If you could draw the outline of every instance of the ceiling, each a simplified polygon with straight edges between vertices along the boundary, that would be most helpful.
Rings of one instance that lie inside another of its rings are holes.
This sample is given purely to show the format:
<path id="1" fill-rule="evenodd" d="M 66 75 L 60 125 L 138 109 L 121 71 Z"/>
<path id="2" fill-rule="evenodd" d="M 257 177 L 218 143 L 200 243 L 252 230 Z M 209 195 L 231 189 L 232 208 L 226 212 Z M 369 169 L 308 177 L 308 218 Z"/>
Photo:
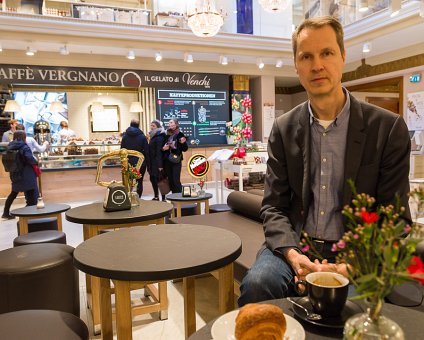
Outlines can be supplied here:
<path id="1" fill-rule="evenodd" d="M 195 71 L 237 74 L 248 74 L 254 77 L 264 75 L 274 76 L 278 87 L 291 87 L 299 84 L 293 65 L 291 46 L 291 41 L 287 39 L 221 33 L 214 37 L 205 39 L 196 37 L 189 30 L 152 26 L 141 26 L 83 21 L 79 20 L 4 13 L 0 13 L 0 42 L 4 51 L 0 54 L 0 62 L 21 64 L 30 63 L 39 64 L 48 63 L 53 57 L 57 58 L 59 48 L 66 44 L 70 52 L 70 56 L 63 56 L 63 65 L 75 65 L 80 60 L 88 66 L 94 67 L 99 60 L 110 60 L 112 64 L 122 67 L 131 67 L 125 57 L 129 50 L 134 50 L 144 69 L 155 69 L 154 55 L 158 51 L 162 51 L 163 59 L 160 69 L 165 70 L 186 70 L 191 68 Z M 419 16 L 419 2 L 407 2 L 402 8 L 401 13 L 392 19 L 387 10 L 374 14 L 372 18 L 366 18 L 345 27 L 346 63 L 346 71 L 355 70 L 360 64 L 360 60 L 365 57 L 368 64 L 374 65 L 422 53 L 424 49 L 424 19 Z M 29 45 L 40 52 L 30 60 L 23 53 Z M 182 62 L 185 51 L 193 54 L 195 61 L 191 66 Z M 372 51 L 366 54 L 362 53 L 362 46 L 365 41 L 372 42 Z M 230 65 L 224 66 L 218 64 L 219 55 L 227 55 Z M 266 65 L 264 69 L 259 70 L 256 65 L 257 58 L 262 58 Z M 281 68 L 275 68 L 276 59 L 282 59 L 285 65 Z"/>

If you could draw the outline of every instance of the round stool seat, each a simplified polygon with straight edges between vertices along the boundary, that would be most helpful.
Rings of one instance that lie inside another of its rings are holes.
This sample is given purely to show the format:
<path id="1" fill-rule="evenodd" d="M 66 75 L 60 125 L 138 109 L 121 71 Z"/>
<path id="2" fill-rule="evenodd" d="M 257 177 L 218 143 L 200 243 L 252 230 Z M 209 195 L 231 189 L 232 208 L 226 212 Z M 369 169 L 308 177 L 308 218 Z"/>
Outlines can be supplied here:
<path id="1" fill-rule="evenodd" d="M 31 309 L 43 309 L 67 312 L 79 316 L 80 312 L 79 278 L 78 271 L 73 265 L 73 247 L 64 244 L 50 243 L 25 245 L 0 251 L 0 313 Z"/>
<path id="2" fill-rule="evenodd" d="M 181 216 L 189 216 L 196 215 L 197 213 L 197 204 L 195 203 L 191 203 L 193 204 L 185 204 L 181 206 Z M 174 213 L 175 217 L 177 213 L 177 209 L 175 208 L 174 208 Z"/>
<path id="3" fill-rule="evenodd" d="M 231 211 L 231 208 L 226 204 L 214 204 L 209 206 L 209 213 L 215 213 L 222 212 Z"/>
<path id="4" fill-rule="evenodd" d="M 46 230 L 58 230 L 57 218 L 55 217 L 45 217 L 47 218 L 32 219 L 28 220 L 28 231 L 29 233 L 34 232 Z M 17 221 L 17 227 L 18 235 L 20 235 L 19 225 L 19 221 Z"/>
<path id="5" fill-rule="evenodd" d="M 31 244 L 50 243 L 55 243 L 66 244 L 66 234 L 63 232 L 55 230 L 47 230 L 43 231 L 39 231 L 30 233 L 16 237 L 13 241 L 13 245 L 14 247 Z"/>
<path id="6" fill-rule="evenodd" d="M 50 310 L 23 310 L 9 313 L 0 314 L 0 320 L 1 338 L 11 340 L 47 340 L 51 339 L 72 340 L 89 340 L 89 333 L 87 327 L 83 321 L 72 314 L 68 313 Z"/>

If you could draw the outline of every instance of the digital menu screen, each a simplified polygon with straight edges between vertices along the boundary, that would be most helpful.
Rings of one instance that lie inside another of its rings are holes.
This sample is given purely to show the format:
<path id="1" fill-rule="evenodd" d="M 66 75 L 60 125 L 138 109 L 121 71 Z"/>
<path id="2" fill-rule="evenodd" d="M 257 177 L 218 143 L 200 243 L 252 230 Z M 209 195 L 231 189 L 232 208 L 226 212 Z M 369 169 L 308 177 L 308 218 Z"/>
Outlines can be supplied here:
<path id="1" fill-rule="evenodd" d="M 166 125 L 169 120 L 173 118 L 178 118 L 180 125 L 180 130 L 187 136 L 189 144 L 194 145 L 217 144 L 226 144 L 226 123 L 229 119 L 229 114 L 228 91 L 210 91 L 170 90 L 157 90 L 157 117 Z"/>

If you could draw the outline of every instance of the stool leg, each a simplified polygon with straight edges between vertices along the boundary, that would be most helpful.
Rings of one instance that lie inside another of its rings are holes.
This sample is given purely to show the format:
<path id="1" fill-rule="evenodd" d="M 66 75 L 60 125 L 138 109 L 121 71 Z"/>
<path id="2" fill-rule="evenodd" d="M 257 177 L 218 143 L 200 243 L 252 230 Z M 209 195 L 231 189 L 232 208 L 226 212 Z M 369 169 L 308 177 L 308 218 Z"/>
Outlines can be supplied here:
<path id="1" fill-rule="evenodd" d="M 62 214 L 60 213 L 57 214 L 57 219 L 58 231 L 62 231 Z"/>
<path id="2" fill-rule="evenodd" d="M 196 331 L 195 305 L 195 281 L 194 277 L 183 277 L 183 286 L 184 306 L 184 310 L 185 332 L 185 337 L 187 338 Z"/>
<path id="3" fill-rule="evenodd" d="M 205 214 L 209 214 L 209 200 L 205 200 Z"/>
<path id="4" fill-rule="evenodd" d="M 177 208 L 177 217 L 181 217 L 182 215 L 181 208 L 181 204 L 180 202 L 176 202 Z"/>
<path id="5" fill-rule="evenodd" d="M 116 315 L 116 324 L 117 336 L 118 340 L 128 340 L 132 339 L 132 323 L 131 310 L 130 287 L 130 281 L 125 281 L 113 280 L 115 288 L 115 295 L 116 303 L 115 301 Z"/>
<path id="6" fill-rule="evenodd" d="M 160 320 L 167 320 L 168 318 L 168 307 L 167 288 L 167 283 L 166 281 L 164 282 L 160 282 L 158 283 L 159 293 L 160 311 L 159 316 Z"/>
<path id="7" fill-rule="evenodd" d="M 20 235 L 23 235 L 28 234 L 28 217 L 20 216 L 19 219 L 19 221 Z"/>
<path id="8" fill-rule="evenodd" d="M 101 327 L 102 340 L 112 340 L 113 338 L 112 314 L 111 297 L 110 280 L 105 278 L 100 278 L 100 305 Z"/>
<path id="9" fill-rule="evenodd" d="M 196 213 L 197 215 L 201 215 L 201 201 L 197 201 L 196 204 Z"/>

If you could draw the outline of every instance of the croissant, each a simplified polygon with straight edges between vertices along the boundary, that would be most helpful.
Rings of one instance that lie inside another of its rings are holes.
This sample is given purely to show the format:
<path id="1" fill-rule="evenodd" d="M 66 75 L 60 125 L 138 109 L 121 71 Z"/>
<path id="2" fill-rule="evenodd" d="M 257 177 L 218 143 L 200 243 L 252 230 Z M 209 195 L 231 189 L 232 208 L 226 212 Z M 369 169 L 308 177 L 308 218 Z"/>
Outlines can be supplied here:
<path id="1" fill-rule="evenodd" d="M 286 320 L 283 311 L 277 306 L 269 304 L 247 304 L 241 308 L 236 318 L 235 334 L 236 340 L 282 340 L 286 331 Z"/>

